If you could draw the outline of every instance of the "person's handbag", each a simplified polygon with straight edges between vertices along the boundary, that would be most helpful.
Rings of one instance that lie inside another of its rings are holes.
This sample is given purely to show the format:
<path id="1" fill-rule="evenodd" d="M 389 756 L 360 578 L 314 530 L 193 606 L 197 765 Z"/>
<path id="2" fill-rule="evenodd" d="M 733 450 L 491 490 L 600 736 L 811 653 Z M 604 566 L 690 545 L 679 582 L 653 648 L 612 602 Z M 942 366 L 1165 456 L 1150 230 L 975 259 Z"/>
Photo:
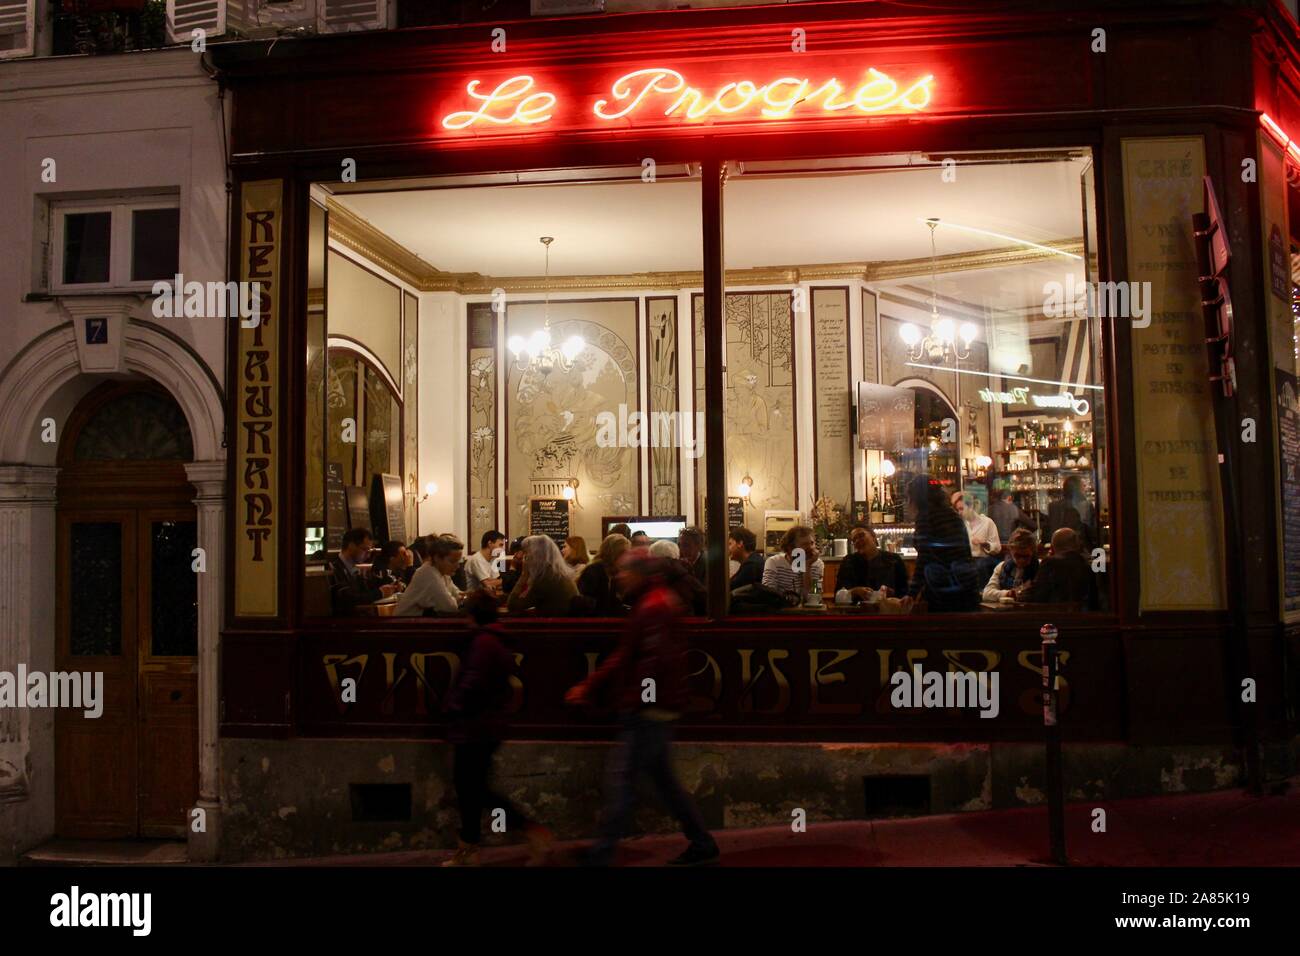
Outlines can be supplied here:
<path id="1" fill-rule="evenodd" d="M 759 584 L 743 585 L 731 593 L 731 609 L 737 613 L 758 613 L 763 611 L 784 609 L 788 604 L 785 596 L 779 592 Z"/>

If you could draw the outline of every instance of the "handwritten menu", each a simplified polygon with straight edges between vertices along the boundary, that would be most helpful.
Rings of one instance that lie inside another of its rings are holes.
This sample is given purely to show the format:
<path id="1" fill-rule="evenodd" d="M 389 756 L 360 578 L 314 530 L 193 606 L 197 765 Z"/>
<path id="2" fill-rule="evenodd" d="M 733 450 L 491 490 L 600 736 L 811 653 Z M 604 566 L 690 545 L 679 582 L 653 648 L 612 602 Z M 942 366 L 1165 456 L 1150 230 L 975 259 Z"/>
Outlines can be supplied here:
<path id="1" fill-rule="evenodd" d="M 1300 611 L 1300 405 L 1297 401 L 1297 377 L 1279 369 L 1275 373 L 1277 386 L 1283 544 L 1283 606 L 1285 613 Z"/>
<path id="2" fill-rule="evenodd" d="M 326 551 L 337 552 L 342 548 L 342 538 L 348 526 L 347 511 L 347 498 L 343 480 L 342 466 L 335 462 L 326 463 Z"/>
<path id="3" fill-rule="evenodd" d="M 813 358 L 814 368 L 815 475 L 817 495 L 830 497 L 838 503 L 846 502 L 852 497 L 853 455 L 851 431 L 852 401 L 848 331 L 849 313 L 849 291 L 847 287 L 811 289 Z"/>
<path id="4" fill-rule="evenodd" d="M 899 452 L 912 450 L 915 443 L 915 393 L 910 389 L 858 382 L 858 444 L 860 448 Z"/>
<path id="5" fill-rule="evenodd" d="M 370 506 L 366 489 L 360 486 L 345 486 L 349 524 L 349 528 L 363 528 L 369 531 L 372 529 Z"/>
<path id="6" fill-rule="evenodd" d="M 566 499 L 534 497 L 529 499 L 529 534 L 534 535 L 547 535 L 556 541 L 557 545 L 562 545 L 570 534 L 570 501 Z"/>
<path id="7" fill-rule="evenodd" d="M 1141 611 L 1224 608 L 1221 519 L 1217 497 L 1217 455 L 1191 217 L 1203 209 L 1204 146 L 1200 137 L 1130 138 L 1122 141 L 1130 308 L 1127 315 L 1102 317 L 1102 321 L 1131 324 L 1134 406 L 1138 470 L 1141 577 Z M 1098 307 L 1110 304 L 1098 295 Z"/>

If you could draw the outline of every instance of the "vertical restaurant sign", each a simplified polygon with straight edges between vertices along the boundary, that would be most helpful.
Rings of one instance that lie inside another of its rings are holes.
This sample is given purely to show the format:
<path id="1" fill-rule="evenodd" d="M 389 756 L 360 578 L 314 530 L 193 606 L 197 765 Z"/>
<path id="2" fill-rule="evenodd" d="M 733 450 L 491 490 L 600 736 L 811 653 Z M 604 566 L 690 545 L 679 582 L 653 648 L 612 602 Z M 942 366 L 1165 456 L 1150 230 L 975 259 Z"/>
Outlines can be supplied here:
<path id="1" fill-rule="evenodd" d="M 240 280 L 258 284 L 258 322 L 250 328 L 239 322 L 236 376 L 235 481 L 236 492 L 235 529 L 235 616 L 270 617 L 277 616 L 279 571 L 277 546 L 279 426 L 278 407 L 278 301 L 283 224 L 281 180 L 246 182 L 241 189 L 240 244 Z"/>
<path id="2" fill-rule="evenodd" d="M 1141 611 L 1222 609 L 1225 605 L 1216 439 L 1191 217 L 1203 207 L 1204 146 L 1201 137 L 1124 138 L 1122 146 L 1129 282 L 1144 283 L 1145 317 L 1114 317 L 1111 321 L 1132 323 L 1133 413 L 1137 462 L 1139 549 L 1141 560 Z"/>

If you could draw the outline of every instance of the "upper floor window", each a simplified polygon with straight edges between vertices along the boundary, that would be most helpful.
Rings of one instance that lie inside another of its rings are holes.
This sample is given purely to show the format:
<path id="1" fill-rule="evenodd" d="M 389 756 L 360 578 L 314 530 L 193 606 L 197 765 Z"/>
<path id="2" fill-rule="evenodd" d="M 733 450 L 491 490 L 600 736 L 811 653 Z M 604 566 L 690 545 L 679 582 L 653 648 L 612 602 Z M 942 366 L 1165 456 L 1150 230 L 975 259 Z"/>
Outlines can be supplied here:
<path id="1" fill-rule="evenodd" d="M 170 279 L 179 271 L 179 206 L 175 198 L 145 200 L 82 202 L 55 205 L 52 211 L 52 248 L 51 291 L 61 292 L 148 288 L 157 280 Z"/>

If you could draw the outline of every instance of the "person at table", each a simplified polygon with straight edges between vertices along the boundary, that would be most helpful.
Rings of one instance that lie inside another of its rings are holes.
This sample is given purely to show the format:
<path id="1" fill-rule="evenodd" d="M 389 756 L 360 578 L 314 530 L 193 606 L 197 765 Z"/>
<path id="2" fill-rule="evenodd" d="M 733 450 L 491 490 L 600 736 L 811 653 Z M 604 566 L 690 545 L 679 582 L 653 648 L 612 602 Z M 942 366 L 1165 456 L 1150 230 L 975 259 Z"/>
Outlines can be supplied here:
<path id="1" fill-rule="evenodd" d="M 915 477 L 909 487 L 909 498 L 916 513 L 914 539 L 917 555 L 908 596 L 925 603 L 928 610 L 938 612 L 977 610 L 981 595 L 979 575 L 974 561 L 966 524 L 953 508 L 942 484 L 923 473 Z"/>
<path id="2" fill-rule="evenodd" d="M 1099 602 L 1096 580 L 1088 561 L 1081 553 L 1082 543 L 1079 535 L 1072 528 L 1061 528 L 1053 534 L 1051 542 L 1051 556 L 1043 561 L 1033 580 L 1024 592 L 1024 600 L 1029 603 L 1071 604 L 1090 610 L 1097 610 Z"/>
<path id="3" fill-rule="evenodd" d="M 630 547 L 629 539 L 623 535 L 611 533 L 602 542 L 595 559 L 587 565 L 578 578 L 576 584 L 581 603 L 581 613 L 597 616 L 619 616 L 626 612 L 626 607 L 614 584 L 617 561 Z"/>
<path id="4" fill-rule="evenodd" d="M 533 535 L 522 540 L 523 569 L 518 582 L 510 592 L 506 608 L 515 613 L 531 610 L 542 616 L 562 616 L 568 614 L 577 590 L 558 547 L 553 539 L 545 535 Z"/>
<path id="5" fill-rule="evenodd" d="M 680 553 L 680 559 L 693 576 L 702 584 L 705 582 L 705 569 L 706 563 L 703 555 L 705 544 L 704 533 L 697 527 L 689 526 L 682 529 L 679 533 L 677 542 Z"/>
<path id="6" fill-rule="evenodd" d="M 982 593 L 982 598 L 985 603 L 1011 602 L 1017 600 L 1038 572 L 1037 543 L 1031 531 L 1019 527 L 1012 534 L 1007 544 L 1008 556 L 993 572 Z"/>
<path id="7" fill-rule="evenodd" d="M 644 530 L 639 530 L 630 534 L 630 543 L 632 548 L 649 548 L 654 542 Z"/>
<path id="8" fill-rule="evenodd" d="M 399 592 L 405 585 L 405 570 L 412 562 L 411 555 L 402 541 L 390 540 L 383 545 L 378 554 L 373 560 L 368 576 L 371 586 L 381 586 L 385 584 L 397 584 Z"/>
<path id="9" fill-rule="evenodd" d="M 1017 528 L 1032 529 L 1033 523 L 1027 514 L 1013 501 L 1009 498 L 1003 488 L 993 487 L 989 491 L 990 499 L 988 516 L 995 524 L 1001 542 L 1007 542 Z"/>
<path id="10" fill-rule="evenodd" d="M 762 554 L 757 551 L 757 540 L 755 534 L 746 527 L 738 526 L 729 531 L 728 544 L 728 555 L 730 560 L 737 562 L 738 566 L 730 581 L 730 589 L 733 593 L 740 588 L 762 583 L 765 562 Z"/>
<path id="11" fill-rule="evenodd" d="M 339 553 L 332 558 L 330 563 L 331 581 L 331 603 L 334 616 L 353 616 L 359 604 L 372 604 L 393 594 L 397 589 L 397 585 L 392 583 L 372 585 L 356 566 L 371 549 L 371 533 L 365 529 L 357 528 L 344 533 Z"/>
<path id="12" fill-rule="evenodd" d="M 468 580 L 463 560 L 457 566 L 452 576 L 453 583 L 462 594 L 468 590 Z M 463 555 L 465 547 L 464 544 L 458 536 L 453 533 L 448 532 L 439 535 L 440 538 L 452 541 L 456 545 Z"/>
<path id="13" fill-rule="evenodd" d="M 585 540 L 582 536 L 573 535 L 566 538 L 564 546 L 561 551 L 569 575 L 575 582 L 589 562 L 589 554 Z"/>
<path id="14" fill-rule="evenodd" d="M 787 530 L 783 537 L 780 552 L 766 559 L 761 583 L 765 587 L 782 595 L 788 605 L 804 604 L 812 595 L 821 598 L 824 569 L 824 563 L 816 546 L 813 530 L 806 526 L 796 526 Z"/>
<path id="15" fill-rule="evenodd" d="M 454 583 L 452 576 L 460 565 L 463 551 L 460 541 L 441 536 L 432 539 L 429 544 L 425 562 L 412 578 L 411 583 L 399 598 L 394 612 L 395 616 L 408 616 L 454 614 L 458 612 L 465 596 Z"/>
<path id="16" fill-rule="evenodd" d="M 847 589 L 855 602 L 868 600 L 874 592 L 880 591 L 884 597 L 905 595 L 908 589 L 908 579 L 906 565 L 901 556 L 880 549 L 875 532 L 865 525 L 857 525 L 850 531 L 849 538 L 853 553 L 842 559 L 836 580 L 836 589 Z"/>
<path id="17" fill-rule="evenodd" d="M 414 540 L 408 548 L 411 558 L 411 563 L 403 570 L 402 583 L 408 587 L 414 574 L 424 562 L 427 556 L 428 536 L 421 536 Z"/>
<path id="18" fill-rule="evenodd" d="M 665 583 L 676 592 L 689 613 L 700 615 L 706 614 L 707 600 L 707 593 L 704 585 L 681 558 L 679 545 L 671 540 L 665 539 L 654 542 L 648 549 L 650 556 L 662 562 L 662 571 Z"/>
<path id="19" fill-rule="evenodd" d="M 506 569 L 501 575 L 501 595 L 509 595 L 517 584 L 522 573 L 523 565 L 523 537 L 518 537 L 512 541 L 507 551 L 509 556 Z"/>
<path id="20" fill-rule="evenodd" d="M 620 535 L 630 540 L 633 536 L 630 527 L 627 523 L 618 523 L 609 528 L 608 535 Z"/>
<path id="21" fill-rule="evenodd" d="M 501 576 L 493 565 L 494 560 L 499 556 L 498 552 L 504 553 L 507 540 L 504 534 L 495 530 L 488 530 L 481 535 L 481 548 L 467 559 L 464 566 L 468 594 L 485 587 L 493 593 L 500 594 Z"/>

